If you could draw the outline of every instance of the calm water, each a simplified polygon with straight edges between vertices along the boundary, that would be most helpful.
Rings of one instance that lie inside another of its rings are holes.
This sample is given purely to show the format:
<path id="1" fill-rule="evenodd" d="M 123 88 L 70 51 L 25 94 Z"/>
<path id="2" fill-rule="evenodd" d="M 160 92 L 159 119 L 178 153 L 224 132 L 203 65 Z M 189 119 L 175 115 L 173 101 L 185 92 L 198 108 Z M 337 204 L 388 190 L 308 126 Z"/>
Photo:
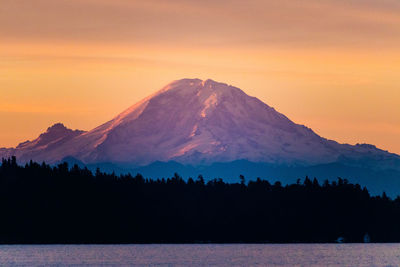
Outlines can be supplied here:
<path id="1" fill-rule="evenodd" d="M 248 245 L 238 245 L 12 245 L 0 246 L 0 266 L 133 266 L 249 266 L 400 266 L 400 244 L 311 244 L 273 245 L 269 244 L 263 245 L 256 244 Z"/>

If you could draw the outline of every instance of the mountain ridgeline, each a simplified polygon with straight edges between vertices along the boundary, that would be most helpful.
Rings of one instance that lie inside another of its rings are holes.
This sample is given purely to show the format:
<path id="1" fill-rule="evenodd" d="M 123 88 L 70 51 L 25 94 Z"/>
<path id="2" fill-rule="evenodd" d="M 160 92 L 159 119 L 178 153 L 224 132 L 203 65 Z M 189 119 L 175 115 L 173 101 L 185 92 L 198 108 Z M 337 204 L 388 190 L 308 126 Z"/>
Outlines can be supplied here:
<path id="1" fill-rule="evenodd" d="M 202 173 L 208 178 L 220 177 L 233 182 L 232 177 L 237 177 L 241 172 L 251 179 L 258 177 L 291 182 L 304 175 L 335 179 L 339 176 L 369 186 L 371 192 L 380 194 L 384 190 L 393 195 L 400 193 L 400 156 L 366 144 L 351 145 L 338 143 L 321 137 L 307 127 L 295 123 L 271 107 L 254 97 L 249 96 L 238 88 L 211 80 L 183 79 L 171 83 L 152 95 L 139 102 L 109 121 L 88 132 L 67 129 L 62 123 L 54 125 L 36 139 L 22 143 L 15 148 L 0 148 L 0 157 L 17 156 L 19 162 L 24 163 L 31 160 L 53 164 L 65 161 L 86 165 L 93 169 L 100 167 L 104 170 L 113 171 L 118 173 L 137 172 L 157 178 L 170 175 L 177 170 L 186 177 Z M 229 170 L 238 171 L 234 175 Z"/>

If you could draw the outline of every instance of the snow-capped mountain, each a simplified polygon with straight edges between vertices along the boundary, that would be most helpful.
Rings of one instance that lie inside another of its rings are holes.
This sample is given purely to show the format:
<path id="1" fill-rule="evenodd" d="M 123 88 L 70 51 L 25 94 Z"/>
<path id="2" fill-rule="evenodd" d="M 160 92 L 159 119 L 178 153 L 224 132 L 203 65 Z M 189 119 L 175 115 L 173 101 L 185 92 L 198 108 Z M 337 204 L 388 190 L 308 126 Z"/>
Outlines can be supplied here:
<path id="1" fill-rule="evenodd" d="M 54 163 L 70 156 L 87 164 L 103 162 L 132 164 L 132 166 L 142 166 L 158 161 L 174 161 L 184 164 L 198 165 L 241 160 L 292 166 L 308 166 L 327 163 L 340 162 L 376 169 L 389 169 L 400 170 L 400 156 L 378 149 L 372 145 L 353 145 L 341 144 L 321 137 L 307 127 L 294 123 L 285 116 L 258 99 L 247 95 L 238 88 L 211 80 L 183 79 L 171 83 L 156 93 L 144 99 L 123 112 L 110 121 L 88 132 L 67 129 L 61 124 L 54 125 L 33 141 L 27 141 L 14 148 L 0 150 L 0 157 L 15 155 L 21 161 L 33 160 Z"/>

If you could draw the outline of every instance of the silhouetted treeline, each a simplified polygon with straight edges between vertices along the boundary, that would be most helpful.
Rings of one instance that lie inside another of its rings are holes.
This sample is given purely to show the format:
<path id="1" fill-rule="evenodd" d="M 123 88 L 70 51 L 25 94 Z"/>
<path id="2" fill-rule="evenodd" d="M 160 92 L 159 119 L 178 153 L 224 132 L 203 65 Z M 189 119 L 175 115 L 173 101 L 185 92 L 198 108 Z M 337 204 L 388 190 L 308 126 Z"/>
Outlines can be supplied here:
<path id="1" fill-rule="evenodd" d="M 265 180 L 250 181 L 246 184 L 245 178 L 241 176 L 241 183 L 228 184 L 217 178 L 206 183 L 202 177 L 185 181 L 177 174 L 172 178 L 157 180 L 146 179 L 139 174 L 135 176 L 107 174 L 97 171 L 94 175 L 91 171 L 74 166 L 70 169 L 66 163 L 54 167 L 44 164 L 30 163 L 23 166 L 18 166 L 15 158 L 3 160 L 0 170 L 0 243 L 176 243 L 211 242 L 333 242 L 339 237 L 344 237 L 349 242 L 362 242 L 364 236 L 367 232 L 373 242 L 389 242 L 400 241 L 400 199 L 392 200 L 383 195 L 379 197 L 371 197 L 366 189 L 349 183 L 343 178 L 331 183 L 326 181 L 321 184 L 315 179 L 306 179 L 295 184 L 283 186 L 278 182 L 271 184 Z"/>

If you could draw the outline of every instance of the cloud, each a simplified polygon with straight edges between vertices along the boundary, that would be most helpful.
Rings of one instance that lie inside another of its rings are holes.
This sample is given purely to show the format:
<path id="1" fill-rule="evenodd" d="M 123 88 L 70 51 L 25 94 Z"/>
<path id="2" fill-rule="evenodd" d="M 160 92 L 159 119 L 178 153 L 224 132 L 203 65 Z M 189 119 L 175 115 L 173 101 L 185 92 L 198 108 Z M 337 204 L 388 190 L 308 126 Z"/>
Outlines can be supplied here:
<path id="1" fill-rule="evenodd" d="M 131 43 L 156 43 L 175 44 L 179 46 L 242 46 L 248 45 L 289 46 L 318 46 L 394 47 L 400 45 L 400 5 L 398 1 L 389 0 L 291 0 L 208 1 L 180 0 L 163 1 L 159 0 L 136 1 L 120 0 L 107 1 L 103 0 L 54 0 L 3 0 L 0 9 L 0 38 L 14 40 L 47 40 L 80 42 Z"/>

